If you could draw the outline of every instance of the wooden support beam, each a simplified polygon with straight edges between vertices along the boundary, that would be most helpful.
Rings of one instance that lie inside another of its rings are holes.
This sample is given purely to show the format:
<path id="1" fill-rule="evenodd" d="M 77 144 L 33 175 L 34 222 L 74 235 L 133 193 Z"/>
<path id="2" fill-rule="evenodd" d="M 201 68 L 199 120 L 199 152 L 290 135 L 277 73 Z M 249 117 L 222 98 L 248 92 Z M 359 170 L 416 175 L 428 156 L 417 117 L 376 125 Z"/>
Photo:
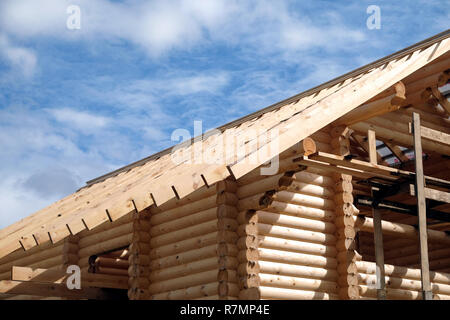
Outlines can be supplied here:
<path id="1" fill-rule="evenodd" d="M 361 122 L 351 125 L 350 128 L 364 135 L 369 129 L 376 131 L 377 135 L 381 140 L 386 141 L 386 140 L 411 149 L 413 142 L 412 136 L 408 132 L 408 125 L 406 124 L 389 121 L 385 121 L 385 119 L 372 118 L 366 122 Z M 423 149 L 428 152 L 434 152 L 450 156 L 450 147 L 430 140 L 423 140 Z"/>
<path id="2" fill-rule="evenodd" d="M 390 151 L 402 162 L 407 162 L 410 160 L 403 152 L 400 148 L 400 147 L 395 144 L 388 141 L 383 140 L 383 142 Z"/>
<path id="3" fill-rule="evenodd" d="M 413 113 L 413 127 L 412 125 L 413 132 L 415 161 L 416 177 L 416 192 L 418 212 L 419 224 L 420 253 L 421 261 L 421 276 L 423 296 L 423 300 L 431 300 L 432 298 L 430 279 L 429 268 L 428 248 L 426 212 L 425 191 L 425 184 L 422 155 L 421 134 L 420 115 L 416 113 Z"/>
<path id="4" fill-rule="evenodd" d="M 394 85 L 395 93 L 387 97 L 364 104 L 347 114 L 342 117 L 335 122 L 336 125 L 350 125 L 362 121 L 366 120 L 370 118 L 397 110 L 401 108 L 404 104 L 406 100 L 405 92 L 406 92 L 405 86 L 401 81 Z"/>
<path id="5" fill-rule="evenodd" d="M 428 188 L 424 187 L 424 195 L 426 199 L 431 199 L 439 202 L 443 202 L 450 203 L 450 193 L 435 189 Z M 415 190 L 414 185 L 410 185 L 410 194 L 411 196 L 415 196 L 416 194 Z"/>
<path id="6" fill-rule="evenodd" d="M 368 148 L 369 158 L 369 162 L 374 165 L 377 165 L 377 157 L 376 138 L 375 131 L 371 130 L 368 130 L 368 136 L 367 134 L 368 140 Z"/>
<path id="7" fill-rule="evenodd" d="M 354 175 L 363 177 L 364 175 L 369 176 L 376 176 L 391 180 L 396 180 L 399 178 L 407 178 L 412 180 L 415 179 L 415 173 L 390 167 L 380 165 L 376 165 L 363 161 L 355 159 L 348 160 L 343 156 L 322 152 L 318 152 L 307 157 L 305 156 L 293 160 L 296 162 L 309 166 L 315 166 L 314 162 L 308 161 L 310 159 L 318 161 L 319 163 L 326 164 L 321 166 L 322 169 L 331 171 L 335 170 L 337 172 L 345 171 L 346 172 L 354 172 Z M 424 177 L 428 184 L 445 187 L 450 187 L 450 182 L 445 180 L 429 176 L 424 176 Z"/>
<path id="8" fill-rule="evenodd" d="M 425 127 L 421 126 L 421 134 L 422 138 L 435 141 L 444 145 L 450 145 L 450 134 L 449 134 L 432 129 Z"/>
<path id="9" fill-rule="evenodd" d="M 382 211 L 373 207 L 372 209 L 374 224 L 374 242 L 375 250 L 376 270 L 376 274 L 377 296 L 378 300 L 386 300 L 386 286 L 385 282 L 384 261 L 383 234 L 382 235 L 381 217 Z M 374 130 L 369 130 L 368 133 L 369 158 L 370 164 L 377 165 L 376 137 Z M 374 190 L 372 187 L 372 197 L 374 194 Z"/>
<path id="10" fill-rule="evenodd" d="M 419 235 L 418 230 L 414 226 L 398 223 L 382 220 L 382 229 L 384 234 L 414 240 L 416 241 Z M 372 218 L 366 217 L 359 215 L 358 217 L 354 217 L 355 221 L 355 227 L 360 231 L 370 232 L 374 232 L 374 226 Z M 450 244 L 450 236 L 446 232 L 429 229 L 427 229 L 428 237 L 429 242 L 435 242 L 445 244 Z"/>

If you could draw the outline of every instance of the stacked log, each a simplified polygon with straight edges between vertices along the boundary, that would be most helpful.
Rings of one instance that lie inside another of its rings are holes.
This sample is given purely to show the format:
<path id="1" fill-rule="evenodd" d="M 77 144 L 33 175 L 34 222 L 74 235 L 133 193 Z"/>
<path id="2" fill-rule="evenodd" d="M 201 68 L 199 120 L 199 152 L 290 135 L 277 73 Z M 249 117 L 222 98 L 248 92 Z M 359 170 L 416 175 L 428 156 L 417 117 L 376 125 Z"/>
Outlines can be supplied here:
<path id="1" fill-rule="evenodd" d="M 105 253 L 116 250 L 119 248 L 127 247 L 132 241 L 133 229 L 133 214 L 129 214 L 113 222 L 107 222 L 92 230 L 88 230 L 82 231 L 79 235 L 80 238 L 78 244 L 79 249 L 78 253 L 79 257 L 79 264 L 82 270 L 87 270 L 89 267 L 89 259 L 93 256 L 99 256 Z"/>
<path id="2" fill-rule="evenodd" d="M 11 279 L 11 270 L 12 266 L 18 266 L 38 268 L 48 268 L 46 269 L 58 268 L 62 266 L 64 262 L 63 253 L 63 241 L 56 244 L 47 243 L 41 246 L 37 246 L 27 251 L 19 250 L 5 257 L 0 260 L 0 280 L 4 280 Z"/>
<path id="3" fill-rule="evenodd" d="M 238 245 L 240 250 L 239 256 L 242 260 L 238 272 L 241 277 L 241 299 L 338 299 L 338 282 L 336 250 L 334 199 L 333 179 L 320 170 L 309 170 L 296 172 L 290 171 L 274 176 L 264 177 L 247 185 L 239 180 L 240 187 L 237 192 L 240 197 L 238 207 L 240 211 L 239 220 L 241 233 Z"/>
<path id="4" fill-rule="evenodd" d="M 166 204 L 155 210 L 150 218 L 150 277 L 149 294 L 151 299 L 202 299 L 214 297 L 220 299 L 230 299 L 237 298 L 239 291 L 237 281 L 238 251 L 236 245 L 238 224 L 236 220 L 237 214 L 236 206 L 237 202 L 235 181 L 226 180 L 208 188 L 204 187 L 195 192 L 188 201 L 182 200 Z"/>
<path id="5" fill-rule="evenodd" d="M 145 210 L 134 214 L 132 240 L 129 249 L 128 263 L 124 263 L 123 267 L 129 270 L 124 270 L 129 277 L 128 281 L 129 283 L 128 296 L 130 300 L 143 300 L 149 298 L 148 288 L 150 283 L 149 278 L 150 271 L 149 266 L 150 260 L 149 256 L 150 250 L 150 232 L 149 234 L 150 226 L 149 218 L 150 214 L 149 210 Z M 115 261 L 114 265 L 118 265 L 117 261 L 121 259 L 102 258 Z"/>
<path id="6" fill-rule="evenodd" d="M 338 252 L 337 256 L 338 264 L 337 268 L 339 276 L 338 282 L 340 287 L 339 294 L 340 299 L 359 299 L 357 270 L 355 263 L 359 257 L 356 248 L 354 222 L 353 217 L 356 209 L 353 205 L 353 198 L 352 193 L 353 189 L 352 180 L 352 176 L 344 174 L 334 174 L 335 184 L 334 188 L 335 192 L 334 202 L 336 206 L 335 210 L 336 214 L 335 226 L 337 227 L 336 234 L 337 241 L 336 246 Z M 350 149 L 349 136 L 349 130 L 345 125 L 332 128 L 331 133 L 332 139 L 331 144 L 334 149 L 334 153 L 340 155 L 348 155 Z"/>
<path id="7" fill-rule="evenodd" d="M 72 238 L 53 244 L 49 242 L 40 246 L 36 246 L 29 250 L 25 251 L 21 249 L 16 251 L 0 260 L 0 280 L 11 280 L 11 270 L 13 266 L 19 266 L 35 268 L 56 269 L 66 268 L 69 265 L 74 264 L 76 265 L 78 261 L 78 257 L 76 253 L 77 247 L 75 237 L 70 237 Z M 11 295 L 5 294 L 0 297 L 0 299 L 13 300 L 42 300 L 45 298 L 29 295 Z M 48 299 L 61 299 L 56 297 L 48 297 Z"/>
<path id="8" fill-rule="evenodd" d="M 422 299 L 421 286 L 421 270 L 419 269 L 395 266 L 386 264 L 385 269 L 386 294 L 388 299 L 403 300 L 418 300 Z M 376 289 L 375 263 L 364 261 L 357 261 L 358 276 L 359 284 L 358 288 L 362 299 L 373 298 L 377 296 Z M 450 274 L 441 272 L 432 272 L 430 274 L 431 286 L 434 300 L 450 300 Z"/>

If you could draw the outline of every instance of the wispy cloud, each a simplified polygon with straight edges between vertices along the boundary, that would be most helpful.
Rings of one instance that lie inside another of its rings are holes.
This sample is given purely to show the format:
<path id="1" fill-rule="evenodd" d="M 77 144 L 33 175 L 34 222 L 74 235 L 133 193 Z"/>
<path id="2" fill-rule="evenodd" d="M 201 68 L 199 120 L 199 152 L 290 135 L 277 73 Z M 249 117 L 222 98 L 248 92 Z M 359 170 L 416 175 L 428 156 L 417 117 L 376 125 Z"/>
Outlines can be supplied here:
<path id="1" fill-rule="evenodd" d="M 37 63 L 37 59 L 36 55 L 33 50 L 24 47 L 16 46 L 10 43 L 8 37 L 4 34 L 0 34 L 0 55 L 9 63 L 12 68 L 16 70 L 22 75 L 26 78 L 30 78 L 34 74 Z"/>
<path id="2" fill-rule="evenodd" d="M 48 111 L 57 121 L 86 133 L 92 132 L 93 130 L 104 129 L 108 124 L 111 120 L 109 118 L 102 116 L 94 115 L 88 112 L 79 111 L 68 108 L 63 108 L 59 109 L 49 109 Z"/>

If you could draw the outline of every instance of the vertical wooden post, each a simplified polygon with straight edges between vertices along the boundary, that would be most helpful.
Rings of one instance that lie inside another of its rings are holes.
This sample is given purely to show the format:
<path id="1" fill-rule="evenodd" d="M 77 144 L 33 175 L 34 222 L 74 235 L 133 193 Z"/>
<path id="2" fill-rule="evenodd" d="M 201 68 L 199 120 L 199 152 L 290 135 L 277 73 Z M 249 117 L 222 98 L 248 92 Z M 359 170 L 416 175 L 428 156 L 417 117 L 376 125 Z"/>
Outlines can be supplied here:
<path id="1" fill-rule="evenodd" d="M 374 240 L 375 252 L 376 268 L 377 290 L 377 296 L 379 300 L 385 300 L 386 298 L 385 280 L 384 259 L 383 237 L 382 230 L 382 224 L 381 211 L 373 207 L 372 211 L 373 215 L 374 229 Z M 371 164 L 377 164 L 376 136 L 374 130 L 368 130 L 368 137 L 369 159 Z M 375 194 L 373 189 L 371 191 L 373 198 Z"/>
<path id="2" fill-rule="evenodd" d="M 353 200 L 352 193 L 353 189 L 352 184 L 352 176 L 344 174 L 334 174 L 335 184 L 335 194 L 334 199 L 336 207 L 336 219 L 335 223 L 337 227 L 336 232 L 337 241 L 336 246 L 338 253 L 338 264 L 337 269 L 339 276 L 338 283 L 340 287 L 339 294 L 340 299 L 349 299 L 354 300 L 359 299 L 358 279 L 356 263 L 354 262 L 361 258 L 356 251 L 355 232 L 353 215 L 356 209 L 353 205 Z M 334 153 L 340 155 L 348 155 L 350 148 L 348 127 L 340 126 L 332 129 L 330 133 L 332 137 L 331 143 Z"/>
<path id="3" fill-rule="evenodd" d="M 150 224 L 149 220 L 150 214 L 150 208 L 134 214 L 133 219 L 133 231 L 132 240 L 129 249 L 129 259 L 128 257 L 129 265 L 128 271 L 129 279 L 129 285 L 128 296 L 130 300 L 146 300 L 150 298 L 149 291 L 148 289 L 150 284 L 149 278 L 150 272 L 150 266 L 149 268 L 150 260 L 149 256 L 150 250 Z"/>
<path id="4" fill-rule="evenodd" d="M 217 242 L 217 256 L 219 264 L 218 277 L 218 295 L 220 300 L 228 300 L 232 297 L 234 298 L 238 297 L 239 293 L 238 285 L 229 281 L 229 274 L 237 272 L 236 267 L 230 267 L 237 264 L 232 262 L 237 260 L 237 256 L 238 250 L 236 245 L 237 233 L 237 228 L 236 219 L 238 214 L 236 206 L 237 202 L 237 197 L 235 194 L 237 187 L 236 182 L 230 179 L 226 179 L 217 183 L 217 220 L 219 230 Z M 234 233 L 236 237 L 230 237 L 229 233 Z M 229 224 L 231 218 L 235 224 Z"/>
<path id="5" fill-rule="evenodd" d="M 421 275 L 423 299 L 426 300 L 432 300 L 432 295 L 430 281 L 427 236 L 427 230 L 426 211 L 424 173 L 423 167 L 421 139 L 420 122 L 420 115 L 417 113 L 413 113 L 412 131 L 414 143 L 415 164 L 416 174 L 416 185 L 415 183 L 417 203 L 419 224 L 420 257 L 421 261 Z"/>

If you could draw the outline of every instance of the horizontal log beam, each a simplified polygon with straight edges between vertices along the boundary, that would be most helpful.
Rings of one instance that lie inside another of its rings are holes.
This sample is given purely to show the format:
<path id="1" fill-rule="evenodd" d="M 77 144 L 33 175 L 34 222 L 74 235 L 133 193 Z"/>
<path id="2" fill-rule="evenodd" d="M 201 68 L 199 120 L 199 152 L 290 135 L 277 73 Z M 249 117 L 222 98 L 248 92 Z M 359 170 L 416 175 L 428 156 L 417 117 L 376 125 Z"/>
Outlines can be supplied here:
<path id="1" fill-rule="evenodd" d="M 419 236 L 418 231 L 415 227 L 409 225 L 397 223 L 386 221 L 382 221 L 382 227 L 383 233 L 390 235 L 395 235 L 399 237 L 404 237 L 416 240 Z M 373 219 L 368 217 L 358 216 L 354 217 L 355 223 L 355 227 L 361 231 L 369 232 L 373 232 Z M 433 241 L 448 244 L 450 244 L 450 236 L 445 232 L 427 229 L 428 238 L 431 243 Z"/>
<path id="2" fill-rule="evenodd" d="M 12 269 L 11 280 L 16 281 L 32 281 L 36 282 L 59 283 L 64 283 L 69 275 L 63 271 L 58 269 L 35 269 L 27 267 L 20 267 L 14 266 Z M 81 274 L 81 287 L 98 287 L 103 288 L 128 289 L 128 277 L 106 275 L 83 272 Z"/>
<path id="3" fill-rule="evenodd" d="M 0 283 L 0 293 L 16 295 L 28 295 L 48 297 L 61 297 L 71 299 L 82 299 L 105 300 L 112 298 L 113 296 L 102 289 L 89 287 L 85 288 L 69 290 L 65 284 L 45 283 L 2 280 Z"/>

